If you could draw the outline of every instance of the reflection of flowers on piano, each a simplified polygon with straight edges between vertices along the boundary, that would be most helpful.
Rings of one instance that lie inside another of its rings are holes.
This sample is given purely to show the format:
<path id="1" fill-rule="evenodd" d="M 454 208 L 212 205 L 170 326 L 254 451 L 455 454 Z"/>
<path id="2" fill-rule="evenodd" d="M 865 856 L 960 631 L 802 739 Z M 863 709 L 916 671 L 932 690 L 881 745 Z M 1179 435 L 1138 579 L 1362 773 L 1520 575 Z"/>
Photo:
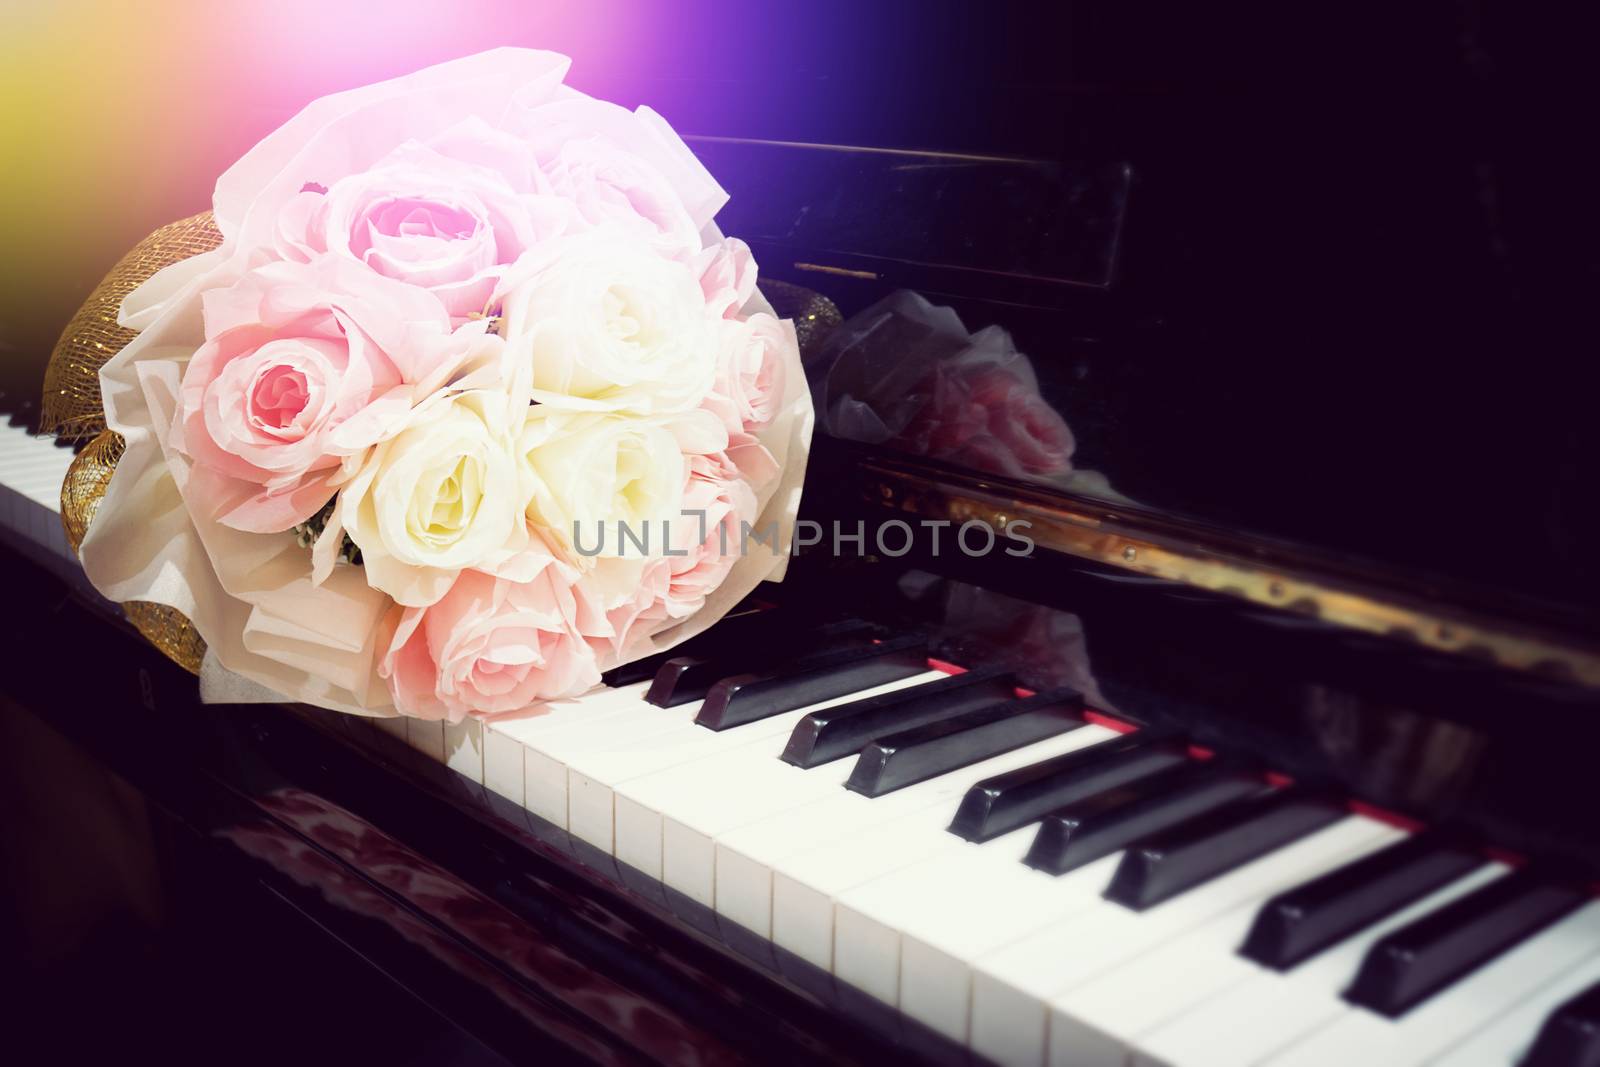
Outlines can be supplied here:
<path id="1" fill-rule="evenodd" d="M 1072 475 L 1073 435 L 1065 420 L 1043 398 L 1029 357 L 1017 351 L 1009 333 L 995 325 L 970 334 L 952 309 L 934 306 L 915 293 L 899 290 L 851 318 L 835 330 L 811 372 L 824 427 L 832 436 L 890 447 L 995 474 L 1018 478 L 1060 480 Z"/>
<path id="2" fill-rule="evenodd" d="M 222 836 L 302 885 L 318 890 L 329 903 L 382 923 L 520 1013 L 543 1032 L 552 1033 L 594 1062 L 624 1062 L 615 1047 L 599 1041 L 501 975 L 489 957 L 543 994 L 594 1021 L 652 1061 L 685 1064 L 737 1062 L 730 1050 L 708 1043 L 706 1034 L 589 967 L 504 907 L 348 811 L 310 792 L 283 788 L 261 799 L 265 809 L 295 830 L 291 832 L 264 822 L 223 830 Z M 386 891 L 411 906 L 397 904 Z"/>
<path id="3" fill-rule="evenodd" d="M 981 363 L 965 364 L 955 361 L 937 362 L 920 389 L 927 398 L 904 428 L 888 442 L 901 449 L 985 471 L 1016 477 L 1047 477 L 1069 473 L 1075 440 L 1062 417 L 1043 400 L 1025 359 L 1020 369 Z"/>
<path id="4" fill-rule="evenodd" d="M 1115 713 L 1116 709 L 1100 690 L 1092 670 L 1083 622 L 1076 614 L 998 593 L 992 590 L 914 570 L 899 581 L 902 594 L 919 605 L 925 615 L 935 621 L 942 652 L 955 661 L 1003 664 L 1028 686 L 1035 689 L 1074 688 L 1084 694 L 1087 703 L 1095 709 Z"/>

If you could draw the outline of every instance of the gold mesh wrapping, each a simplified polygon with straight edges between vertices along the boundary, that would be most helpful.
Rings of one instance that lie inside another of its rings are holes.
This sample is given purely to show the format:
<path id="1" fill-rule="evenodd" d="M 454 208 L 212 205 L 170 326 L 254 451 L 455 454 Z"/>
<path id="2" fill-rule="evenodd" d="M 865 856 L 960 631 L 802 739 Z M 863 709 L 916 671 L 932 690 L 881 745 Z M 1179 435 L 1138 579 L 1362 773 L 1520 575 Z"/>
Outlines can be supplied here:
<path id="1" fill-rule="evenodd" d="M 204 640 L 184 615 L 169 606 L 150 602 L 130 601 L 122 605 L 125 615 L 146 639 L 169 658 L 193 674 L 199 674 L 206 647 Z"/>
<path id="2" fill-rule="evenodd" d="M 819 293 L 800 286 L 778 281 L 762 280 L 760 286 L 762 294 L 770 301 L 779 317 L 792 319 L 795 325 L 799 347 L 804 358 L 810 356 L 830 331 L 842 321 L 841 313 L 831 300 Z"/>
<path id="3" fill-rule="evenodd" d="M 101 499 L 106 491 L 117 463 L 125 448 L 122 438 L 113 431 L 104 430 L 85 446 L 72 461 L 61 488 L 61 518 L 67 541 L 75 553 L 79 549 Z"/>
<path id="4" fill-rule="evenodd" d="M 215 226 L 209 210 L 160 228 L 138 244 L 109 271 L 70 321 L 55 346 L 44 376 L 41 430 L 73 441 L 92 438 L 106 427 L 98 380 L 99 369 L 136 334 L 116 324 L 118 311 L 126 295 L 165 266 L 218 247 L 222 236 Z"/>
<path id="5" fill-rule="evenodd" d="M 222 239 L 208 211 L 157 229 L 120 260 L 98 285 L 62 332 L 45 372 L 41 430 L 70 440 L 89 440 L 69 468 L 61 490 L 61 517 L 68 541 L 76 552 L 81 544 L 125 447 L 122 438 L 106 428 L 99 384 L 99 369 L 136 335 L 117 325 L 117 314 L 125 296 L 165 266 L 218 247 Z M 126 616 L 145 638 L 182 667 L 198 675 L 206 647 L 203 639 L 184 615 L 169 606 L 132 600 L 122 605 Z M 801 352 L 807 355 L 842 318 L 836 306 L 824 296 L 802 287 L 775 281 L 763 281 L 760 288 L 781 317 L 794 319 Z"/>

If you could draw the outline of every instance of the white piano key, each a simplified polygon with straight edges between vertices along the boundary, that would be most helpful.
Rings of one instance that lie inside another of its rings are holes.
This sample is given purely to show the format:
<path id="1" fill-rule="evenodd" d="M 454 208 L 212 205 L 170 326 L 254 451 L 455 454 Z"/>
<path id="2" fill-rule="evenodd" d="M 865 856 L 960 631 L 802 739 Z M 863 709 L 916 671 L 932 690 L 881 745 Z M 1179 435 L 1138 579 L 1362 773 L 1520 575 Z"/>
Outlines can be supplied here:
<path id="1" fill-rule="evenodd" d="M 494 729 L 492 723 L 486 723 L 483 733 L 484 785 L 490 790 L 512 801 L 519 807 L 523 806 L 525 797 L 524 780 L 523 746 L 518 742 L 504 733 Z"/>
<path id="2" fill-rule="evenodd" d="M 486 720 L 486 729 L 524 748 L 546 731 L 630 707 L 643 696 L 648 683 L 636 683 L 622 688 L 599 687 L 579 696 L 547 701 L 522 711 Z"/>
<path id="3" fill-rule="evenodd" d="M 773 867 L 779 860 L 904 816 L 921 811 L 924 835 L 951 848 L 960 840 L 943 833 L 966 790 L 982 778 L 1042 760 L 1061 751 L 1063 745 L 1077 747 L 1106 738 L 1099 734 L 1084 735 L 1082 729 L 874 798 L 841 789 L 816 802 L 734 828 L 716 839 L 716 904 L 718 913 L 763 937 L 771 937 Z M 839 775 L 847 775 L 855 760 L 846 758 L 805 773 L 820 773 L 834 767 Z"/>
<path id="4" fill-rule="evenodd" d="M 59 496 L 65 468 L 57 469 L 47 464 L 30 469 L 25 473 L 8 481 L 10 488 L 37 506 L 39 511 L 59 515 Z"/>
<path id="5" fill-rule="evenodd" d="M 1266 1062 L 1273 1067 L 1346 1067 L 1350 1064 L 1381 1064 L 1385 1067 L 1412 1067 L 1450 1048 L 1487 1022 L 1514 1010 L 1544 985 L 1600 950 L 1600 903 L 1589 904 L 1504 953 L 1491 962 L 1393 1020 L 1360 1008 L 1351 1008 L 1328 1025 L 1308 1035 Z"/>
<path id="6" fill-rule="evenodd" d="M 562 827 L 566 826 L 566 784 L 564 776 L 555 779 L 546 772 L 545 766 L 529 758 L 534 746 L 551 733 L 576 724 L 629 709 L 640 703 L 648 683 L 636 683 L 627 687 L 598 689 L 577 697 L 548 701 L 526 712 L 487 721 L 486 750 L 498 749 L 494 764 L 504 772 L 515 766 L 522 777 L 522 783 L 514 786 L 502 780 L 501 786 L 528 810 Z M 516 754 L 505 750 L 510 745 Z"/>
<path id="7" fill-rule="evenodd" d="M 483 742 L 484 730 L 481 720 L 468 718 L 459 723 L 445 725 L 444 732 L 445 761 L 447 766 L 475 782 L 483 783 L 485 771 Z"/>
<path id="8" fill-rule="evenodd" d="M 377 728 L 403 742 L 407 741 L 408 726 L 407 728 L 408 717 L 396 715 L 376 719 L 375 724 Z"/>
<path id="9" fill-rule="evenodd" d="M 772 940 L 774 944 L 822 970 L 835 970 L 835 899 L 848 890 L 943 853 L 977 854 L 977 847 L 946 831 L 955 806 L 946 808 L 931 807 L 860 829 L 843 822 L 832 827 L 837 835 L 832 841 L 779 857 L 772 862 Z M 941 776 L 962 789 L 981 779 L 1120 736 L 1118 732 L 1093 724 Z M 984 864 L 1004 878 L 1036 873 L 1009 858 L 1004 861 Z"/>
<path id="10" fill-rule="evenodd" d="M 929 671 L 735 728 L 726 733 L 743 735 L 745 743 L 700 760 L 680 764 L 618 784 L 614 792 L 616 857 L 653 875 L 706 908 L 714 905 L 714 836 L 719 832 L 804 803 L 842 785 L 844 775 L 831 772 L 817 777 L 777 759 L 794 724 L 813 711 L 939 679 L 941 672 Z"/>
<path id="11" fill-rule="evenodd" d="M 1100 897 L 1121 854 L 1104 858 L 1087 869 L 1103 870 L 1087 906 L 1050 915 L 1048 898 L 1042 913 L 1047 921 L 1019 931 L 1024 917 L 996 919 L 969 933 L 947 934 L 925 919 L 908 928 L 907 974 L 911 964 L 929 970 L 909 982 L 901 1005 L 922 1015 L 970 990 L 971 1012 L 961 1009 L 943 1023 L 943 1031 L 960 1040 L 1002 1049 L 1007 1061 L 1038 1062 L 1043 1058 L 1050 1000 L 1107 969 L 1193 929 L 1232 908 L 1294 882 L 1309 869 L 1337 863 L 1386 829 L 1382 824 L 1350 817 L 1246 864 L 1229 873 L 1144 912 L 1135 912 Z M 1081 872 L 1070 872 L 1058 880 L 1042 872 L 1028 871 L 1046 882 L 1074 880 Z"/>
<path id="12" fill-rule="evenodd" d="M 1194 930 L 1101 974 L 1054 999 L 1052 1020 L 1067 1015 L 1082 1036 L 1080 1057 L 1085 1066 L 1107 1062 L 1120 1066 L 1140 1035 L 1219 992 L 1268 971 L 1236 954 L 1266 897 L 1352 861 L 1405 837 L 1404 832 L 1387 827 L 1349 852 L 1328 854 L 1299 872 Z M 1093 1049 L 1111 1050 L 1113 1055 L 1096 1057 Z"/>
<path id="13" fill-rule="evenodd" d="M 57 447 L 52 438 L 30 436 L 23 427 L 0 425 L 0 533 L 28 545 L 47 559 L 57 559 L 70 566 L 64 573 L 77 574 L 75 555 L 68 545 L 60 521 L 60 489 L 74 454 L 69 449 Z"/>
<path id="14" fill-rule="evenodd" d="M 21 508 L 22 497 L 0 484 L 0 527 L 7 537 L 14 537 L 21 534 L 26 521 L 24 513 Z"/>
<path id="15" fill-rule="evenodd" d="M 1548 1017 L 1565 1003 L 1600 981 L 1600 955 L 1590 955 L 1578 965 L 1542 987 L 1524 1000 L 1513 1010 L 1466 1036 L 1450 1049 L 1427 1061 L 1428 1067 L 1512 1067 L 1522 1061 Z"/>
<path id="16" fill-rule="evenodd" d="M 966 1043 L 970 989 L 969 955 L 947 951 L 956 942 L 974 954 L 1067 917 L 1095 909 L 1115 865 L 1104 859 L 1057 878 L 1021 864 L 1032 837 L 1032 827 L 1024 827 L 982 844 L 963 843 L 964 847 L 912 865 L 839 895 L 835 919 L 835 973 L 957 1042 Z M 942 920 L 950 928 L 960 928 L 953 939 L 909 936 L 908 930 L 926 935 Z M 862 947 L 892 935 L 898 950 L 892 954 L 862 952 Z"/>
<path id="17" fill-rule="evenodd" d="M 34 544 L 42 549 L 49 550 L 52 530 L 60 526 L 59 513 L 35 497 L 31 502 L 33 506 L 29 509 L 29 535 Z"/>
<path id="18" fill-rule="evenodd" d="M 1256 1063 L 1349 1010 L 1341 994 L 1372 945 L 1389 933 L 1506 873 L 1505 865 L 1490 863 L 1479 868 L 1316 955 L 1286 973 L 1259 969 L 1243 982 L 1168 1020 L 1141 1037 L 1132 1062 L 1142 1067 L 1233 1067 L 1237 1064 Z"/>
<path id="19" fill-rule="evenodd" d="M 560 794 L 559 803 L 564 805 L 565 818 L 556 820 L 557 801 L 549 802 L 550 811 L 547 815 L 541 806 L 537 810 L 568 828 L 577 827 L 582 838 L 608 853 L 613 851 L 612 817 L 609 806 L 599 810 L 599 798 L 590 793 L 591 782 L 581 775 L 573 776 L 569 766 L 570 761 L 596 749 L 616 744 L 648 743 L 673 730 L 693 731 L 692 722 L 675 714 L 680 708 L 667 712 L 655 708 L 655 717 L 612 716 L 552 733 L 525 752 L 525 761 L 531 772 L 546 781 L 551 795 Z"/>
<path id="20" fill-rule="evenodd" d="M 573 758 L 619 745 L 630 745 L 655 739 L 675 730 L 691 731 L 694 709 L 690 707 L 664 709 L 644 702 L 641 693 L 632 699 L 615 705 L 603 713 L 589 715 L 546 732 L 526 744 L 524 759 L 528 780 L 545 783 L 540 791 L 529 793 L 529 809 L 566 828 L 572 824 L 571 785 L 568 765 Z M 580 823 L 586 809 L 579 806 Z M 604 852 L 612 851 L 608 844 L 600 846 Z"/>
<path id="21" fill-rule="evenodd" d="M 947 860 L 943 867 L 910 868 L 869 888 L 873 900 L 858 893 L 842 901 L 872 911 L 879 923 L 899 922 L 903 938 L 898 1004 L 905 1013 L 958 1042 L 969 1042 L 974 968 L 993 952 L 1001 962 L 985 972 L 992 979 L 997 971 L 1032 991 L 1039 1002 L 1135 954 L 1191 929 L 1247 899 L 1294 881 L 1298 872 L 1336 861 L 1378 834 L 1382 825 L 1351 817 L 1140 914 L 1100 899 L 1110 874 L 1098 875 L 1092 885 L 1076 871 L 1058 878 L 1013 863 L 1004 882 Z M 1031 841 L 1031 826 L 990 843 L 1008 841 L 1018 861 Z M 909 892 L 920 881 L 926 885 L 912 908 L 896 907 L 889 902 L 893 894 Z M 940 922 L 939 914 L 964 916 L 961 923 Z"/>
<path id="22" fill-rule="evenodd" d="M 440 762 L 444 762 L 445 754 L 444 724 L 442 720 L 427 720 L 415 718 L 406 718 L 406 741 L 410 747 Z"/>
<path id="23" fill-rule="evenodd" d="M 736 773 L 735 764 L 758 762 L 762 771 L 776 774 L 779 769 L 794 770 L 775 759 L 793 728 L 802 718 L 819 708 L 846 703 L 877 692 L 887 692 L 946 677 L 942 672 L 932 671 L 718 732 L 693 724 L 696 703 L 656 711 L 675 725 L 643 736 L 613 738 L 606 743 L 572 755 L 568 761 L 570 831 L 608 851 L 614 851 L 614 790 L 659 774 L 690 768 L 682 773 L 698 775 L 693 768 L 714 757 L 733 753 L 732 762 L 719 762 L 716 774 Z M 746 759 L 737 758 L 748 750 L 754 753 Z"/>
<path id="24" fill-rule="evenodd" d="M 1085 1055 L 1097 1056 L 1113 1049 L 1120 1064 L 1120 1045 L 1110 1041 L 1072 1011 L 1076 991 L 1118 961 L 1132 958 L 1241 905 L 1260 902 L 1268 896 L 1342 864 L 1375 844 L 1388 844 L 1398 833 L 1385 824 L 1362 816 L 1350 816 L 1292 844 L 1276 850 L 1224 876 L 1142 913 L 1120 908 L 1094 913 L 1081 922 L 1071 959 L 1062 970 L 1058 992 L 1052 999 L 1049 1029 L 1049 1063 L 1070 1064 Z"/>

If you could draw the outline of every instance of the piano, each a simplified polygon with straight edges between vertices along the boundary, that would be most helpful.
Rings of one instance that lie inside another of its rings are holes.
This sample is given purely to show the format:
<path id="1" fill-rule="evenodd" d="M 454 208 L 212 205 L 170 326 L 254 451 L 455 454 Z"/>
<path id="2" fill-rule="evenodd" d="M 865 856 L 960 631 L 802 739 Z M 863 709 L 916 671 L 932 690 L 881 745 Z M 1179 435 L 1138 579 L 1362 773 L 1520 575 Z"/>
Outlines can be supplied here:
<path id="1" fill-rule="evenodd" d="M 610 673 L 603 689 L 523 715 L 453 726 L 274 705 L 215 706 L 84 583 L 60 528 L 56 492 L 72 450 L 36 435 L 39 360 L 8 362 L 0 443 L 0 519 L 13 651 L 4 686 L 7 816 L 8 936 L 30 968 L 30 1039 L 62 1055 L 143 1047 L 178 1057 L 492 1063 L 905 1063 L 1026 1065 L 1575 1067 L 1600 1063 L 1600 844 L 1592 785 L 1600 754 L 1599 437 L 1575 361 L 1594 331 L 1575 295 L 1600 245 L 1584 239 L 1593 164 L 1542 168 L 1529 147 L 1566 42 L 1467 4 L 1351 18 L 1260 51 L 1245 39 L 1194 11 L 1157 37 L 1135 9 L 1031 22 L 1005 7 L 983 25 L 938 9 L 912 58 L 882 59 L 904 27 L 779 19 L 762 31 L 780 59 L 762 77 L 739 59 L 716 103 L 679 78 L 645 85 L 733 195 L 719 223 L 751 244 L 779 307 L 798 314 L 820 417 L 801 518 L 811 525 L 787 576 L 690 644 Z"/>

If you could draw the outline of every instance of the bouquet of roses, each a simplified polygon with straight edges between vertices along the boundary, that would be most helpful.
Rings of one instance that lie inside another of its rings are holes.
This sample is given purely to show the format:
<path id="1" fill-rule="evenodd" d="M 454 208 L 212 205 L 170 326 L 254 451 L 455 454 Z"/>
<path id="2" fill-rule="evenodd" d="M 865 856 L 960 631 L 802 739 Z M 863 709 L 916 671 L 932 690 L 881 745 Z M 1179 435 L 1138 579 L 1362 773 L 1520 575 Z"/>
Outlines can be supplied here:
<path id="1" fill-rule="evenodd" d="M 214 700 L 260 691 L 346 711 L 450 719 L 507 712 L 593 687 L 605 668 L 665 648 L 711 624 L 762 579 L 781 576 L 785 555 L 747 532 L 791 525 L 812 422 L 793 329 L 759 297 L 749 248 L 719 234 L 711 220 L 727 197 L 665 121 L 645 107 L 631 113 L 562 85 L 568 60 L 550 53 L 505 48 L 316 101 L 248 153 L 218 180 L 213 208 L 221 247 L 164 269 L 126 298 L 119 321 L 140 333 L 100 371 L 107 422 L 127 446 L 80 551 L 88 575 L 109 598 L 165 603 L 187 615 L 208 645 L 202 688 Z"/>

